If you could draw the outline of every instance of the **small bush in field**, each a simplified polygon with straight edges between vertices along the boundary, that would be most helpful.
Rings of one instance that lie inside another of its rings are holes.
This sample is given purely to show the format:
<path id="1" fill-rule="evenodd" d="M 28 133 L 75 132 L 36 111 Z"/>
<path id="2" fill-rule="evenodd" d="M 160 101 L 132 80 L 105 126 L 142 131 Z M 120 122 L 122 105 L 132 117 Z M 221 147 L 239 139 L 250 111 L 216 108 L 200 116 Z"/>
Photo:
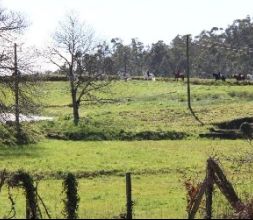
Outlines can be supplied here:
<path id="1" fill-rule="evenodd" d="M 247 122 L 245 122 L 241 124 L 240 129 L 240 130 L 246 139 L 247 138 L 248 140 L 252 140 L 253 136 L 253 128 L 251 124 Z"/>
<path id="2" fill-rule="evenodd" d="M 63 184 L 64 190 L 65 194 L 66 192 L 66 197 L 64 200 L 64 210 L 63 212 L 66 218 L 69 219 L 77 219 L 78 217 L 78 213 L 77 215 L 79 204 L 80 198 L 79 198 L 77 190 L 78 190 L 78 183 L 74 175 L 70 173 L 69 173 L 64 180 Z"/>

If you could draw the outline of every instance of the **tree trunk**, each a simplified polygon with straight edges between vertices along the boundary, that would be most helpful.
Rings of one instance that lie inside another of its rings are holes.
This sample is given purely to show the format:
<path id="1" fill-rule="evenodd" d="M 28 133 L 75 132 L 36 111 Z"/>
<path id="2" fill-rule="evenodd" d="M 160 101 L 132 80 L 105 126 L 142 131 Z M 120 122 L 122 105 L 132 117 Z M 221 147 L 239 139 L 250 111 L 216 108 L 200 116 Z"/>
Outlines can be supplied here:
<path id="1" fill-rule="evenodd" d="M 73 91 L 71 88 L 72 97 L 73 113 L 74 120 L 74 124 L 77 126 L 79 122 L 80 117 L 79 116 L 79 105 L 77 101 L 76 93 L 75 88 Z"/>
<path id="2" fill-rule="evenodd" d="M 74 122 L 75 126 L 77 126 L 79 122 L 80 117 L 79 116 L 79 104 L 77 100 L 77 89 L 75 87 L 75 79 L 73 71 L 73 56 L 72 58 L 72 65 L 70 66 L 69 73 L 70 84 L 71 90 L 72 106 L 73 110 L 73 114 Z"/>
<path id="3" fill-rule="evenodd" d="M 16 134 L 17 142 L 20 143 L 21 141 L 21 134 L 20 117 L 19 94 L 19 75 L 18 71 L 17 56 L 17 46 L 18 45 L 14 44 L 14 81 L 15 87 L 14 91 L 15 95 L 15 116 Z"/>

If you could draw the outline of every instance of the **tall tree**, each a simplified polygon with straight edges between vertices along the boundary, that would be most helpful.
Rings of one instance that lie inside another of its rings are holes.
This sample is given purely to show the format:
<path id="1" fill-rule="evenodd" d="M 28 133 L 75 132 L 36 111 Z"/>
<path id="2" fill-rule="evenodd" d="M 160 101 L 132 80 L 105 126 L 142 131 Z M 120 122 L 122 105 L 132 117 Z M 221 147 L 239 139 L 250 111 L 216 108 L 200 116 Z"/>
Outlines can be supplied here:
<path id="1" fill-rule="evenodd" d="M 144 49 L 145 51 L 144 44 L 137 39 L 135 38 L 133 38 L 131 42 L 131 70 L 132 74 L 137 75 L 142 75 L 145 67 L 145 56 Z"/>
<path id="2" fill-rule="evenodd" d="M 122 73 L 126 76 L 131 70 L 131 49 L 128 45 L 124 45 L 121 39 L 117 38 L 113 38 L 111 41 L 111 42 L 113 45 L 113 54 L 112 58 L 115 65 L 115 71 L 118 72 L 124 72 Z"/>
<path id="3" fill-rule="evenodd" d="M 171 69 L 173 73 L 174 74 L 179 71 L 182 71 L 186 69 L 186 59 L 185 54 L 186 40 L 185 36 L 180 36 L 178 35 L 173 39 L 171 44 L 170 46 L 171 68 Z"/>
<path id="4" fill-rule="evenodd" d="M 52 63 L 59 67 L 62 72 L 65 73 L 69 80 L 71 98 L 72 102 L 73 116 L 75 125 L 78 125 L 80 119 L 79 112 L 80 104 L 84 101 L 85 97 L 90 99 L 95 97 L 92 92 L 99 90 L 103 90 L 108 84 L 107 78 L 104 73 L 104 71 L 100 71 L 99 67 L 99 58 L 101 63 L 101 59 L 103 59 L 102 63 L 104 68 L 104 61 L 105 55 L 100 51 L 102 47 L 97 48 L 94 32 L 89 26 L 81 22 L 78 17 L 72 14 L 68 14 L 60 24 L 53 38 L 53 45 L 49 49 L 47 56 Z M 99 56 L 97 55 L 99 50 Z"/>
<path id="5" fill-rule="evenodd" d="M 154 44 L 153 43 L 148 56 L 148 61 L 147 59 L 149 69 L 155 73 L 156 75 L 160 75 L 164 76 L 168 74 L 171 71 L 170 60 L 169 48 L 167 44 L 166 44 L 162 41 L 158 41 L 158 42 Z"/>
<path id="6" fill-rule="evenodd" d="M 97 49 L 96 54 L 97 55 L 98 69 L 103 74 L 109 75 L 113 73 L 113 62 L 111 56 L 112 52 L 111 49 L 108 44 L 104 41 L 103 43 L 99 44 L 98 45 L 96 49 Z"/>

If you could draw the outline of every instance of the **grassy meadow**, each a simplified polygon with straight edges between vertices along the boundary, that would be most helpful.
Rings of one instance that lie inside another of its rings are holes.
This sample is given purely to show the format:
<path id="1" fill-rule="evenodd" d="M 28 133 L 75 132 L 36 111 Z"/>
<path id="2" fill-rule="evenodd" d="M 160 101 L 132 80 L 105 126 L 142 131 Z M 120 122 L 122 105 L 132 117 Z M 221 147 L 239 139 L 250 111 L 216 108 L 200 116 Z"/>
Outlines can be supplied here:
<path id="1" fill-rule="evenodd" d="M 62 218 L 63 199 L 62 188 L 62 176 L 71 171 L 79 178 L 79 193 L 80 197 L 79 218 L 111 218 L 125 212 L 125 182 L 124 173 L 133 172 L 134 218 L 187 218 L 186 205 L 186 191 L 183 183 L 190 179 L 195 183 L 201 182 L 205 175 L 206 160 L 211 156 L 217 158 L 242 199 L 252 198 L 253 192 L 253 182 L 251 177 L 253 173 L 253 163 L 244 161 L 253 161 L 252 147 L 246 140 L 224 140 L 200 139 L 198 134 L 207 132 L 214 124 L 239 118 L 253 116 L 253 92 L 252 85 L 241 85 L 230 83 L 215 82 L 207 80 L 198 82 L 192 84 L 192 106 L 198 116 L 206 125 L 201 126 L 193 119 L 187 108 L 186 86 L 183 82 L 147 81 L 113 81 L 106 94 L 97 94 L 106 102 L 100 103 L 85 102 L 80 108 L 81 122 L 78 127 L 72 126 L 69 88 L 67 82 L 46 82 L 40 85 L 40 95 L 39 100 L 44 107 L 41 114 L 45 116 L 51 116 L 56 119 L 52 122 L 42 122 L 36 125 L 46 133 L 51 132 L 65 133 L 69 132 L 76 133 L 92 132 L 94 136 L 94 141 L 88 140 L 77 141 L 69 140 L 58 140 L 43 138 L 39 143 L 21 147 L 0 146 L 0 167 L 9 171 L 14 171 L 22 169 L 32 174 L 36 180 L 40 180 L 38 186 L 39 192 L 54 218 Z M 187 135 L 181 140 L 135 140 L 131 141 L 109 140 L 96 140 L 96 134 L 104 133 L 109 134 L 117 134 L 123 131 L 135 133 L 144 132 L 181 132 Z M 215 194 L 214 203 L 215 216 L 220 217 L 228 212 L 230 207 L 217 190 Z M 17 217 L 24 218 L 25 214 L 24 207 L 25 203 L 21 190 L 13 190 L 13 196 L 16 202 Z M 0 216 L 6 216 L 10 209 L 7 189 L 3 188 L 1 193 Z"/>
<path id="2" fill-rule="evenodd" d="M 200 119 L 205 123 L 204 127 L 198 125 L 189 112 L 187 108 L 186 84 L 181 82 L 166 82 L 162 81 L 152 82 L 151 81 L 113 82 L 108 90 L 108 94 L 99 94 L 100 97 L 106 99 L 112 99 L 113 103 L 88 103 L 81 106 L 80 113 L 86 127 L 92 127 L 92 129 L 103 129 L 103 131 L 121 130 L 138 132 L 143 131 L 181 131 L 194 136 L 198 135 L 201 131 L 204 131 L 215 123 L 242 117 L 252 116 L 252 110 L 253 94 L 252 85 L 245 86 L 239 85 L 224 84 L 220 82 L 214 82 L 210 79 L 209 84 L 204 84 L 192 85 L 192 105 L 194 110 Z M 43 95 L 42 103 L 49 107 L 44 110 L 44 114 L 54 116 L 62 120 L 70 118 L 72 109 L 66 106 L 71 103 L 68 84 L 64 82 L 51 82 L 44 85 L 41 90 Z"/>

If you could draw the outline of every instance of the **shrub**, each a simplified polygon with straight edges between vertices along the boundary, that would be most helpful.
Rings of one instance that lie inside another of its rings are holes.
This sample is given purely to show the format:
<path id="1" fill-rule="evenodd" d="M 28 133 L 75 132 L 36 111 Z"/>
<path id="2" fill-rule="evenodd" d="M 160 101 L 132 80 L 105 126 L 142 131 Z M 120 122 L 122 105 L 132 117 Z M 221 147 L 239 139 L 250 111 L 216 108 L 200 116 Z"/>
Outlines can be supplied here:
<path id="1" fill-rule="evenodd" d="M 253 128 L 251 124 L 247 122 L 243 122 L 245 123 L 242 123 L 240 127 L 240 131 L 241 131 L 244 137 L 250 140 L 253 138 Z"/>
<path id="2" fill-rule="evenodd" d="M 28 174 L 22 171 L 19 171 L 13 175 L 8 181 L 8 185 L 11 187 L 22 187 L 25 191 L 26 199 L 28 207 L 27 208 L 28 210 L 27 215 L 29 216 L 25 216 L 29 219 L 38 219 L 39 214 L 38 213 L 38 207 L 36 195 L 36 190 L 34 186 L 32 177 Z"/>
<path id="3" fill-rule="evenodd" d="M 63 213 L 64 213 L 66 218 L 69 219 L 77 219 L 78 217 L 77 211 L 78 211 L 79 204 L 80 198 L 79 198 L 77 190 L 78 190 L 78 183 L 74 175 L 70 173 L 66 176 L 66 177 L 63 183 L 64 192 L 66 193 L 66 197 L 64 200 L 64 209 Z"/>

